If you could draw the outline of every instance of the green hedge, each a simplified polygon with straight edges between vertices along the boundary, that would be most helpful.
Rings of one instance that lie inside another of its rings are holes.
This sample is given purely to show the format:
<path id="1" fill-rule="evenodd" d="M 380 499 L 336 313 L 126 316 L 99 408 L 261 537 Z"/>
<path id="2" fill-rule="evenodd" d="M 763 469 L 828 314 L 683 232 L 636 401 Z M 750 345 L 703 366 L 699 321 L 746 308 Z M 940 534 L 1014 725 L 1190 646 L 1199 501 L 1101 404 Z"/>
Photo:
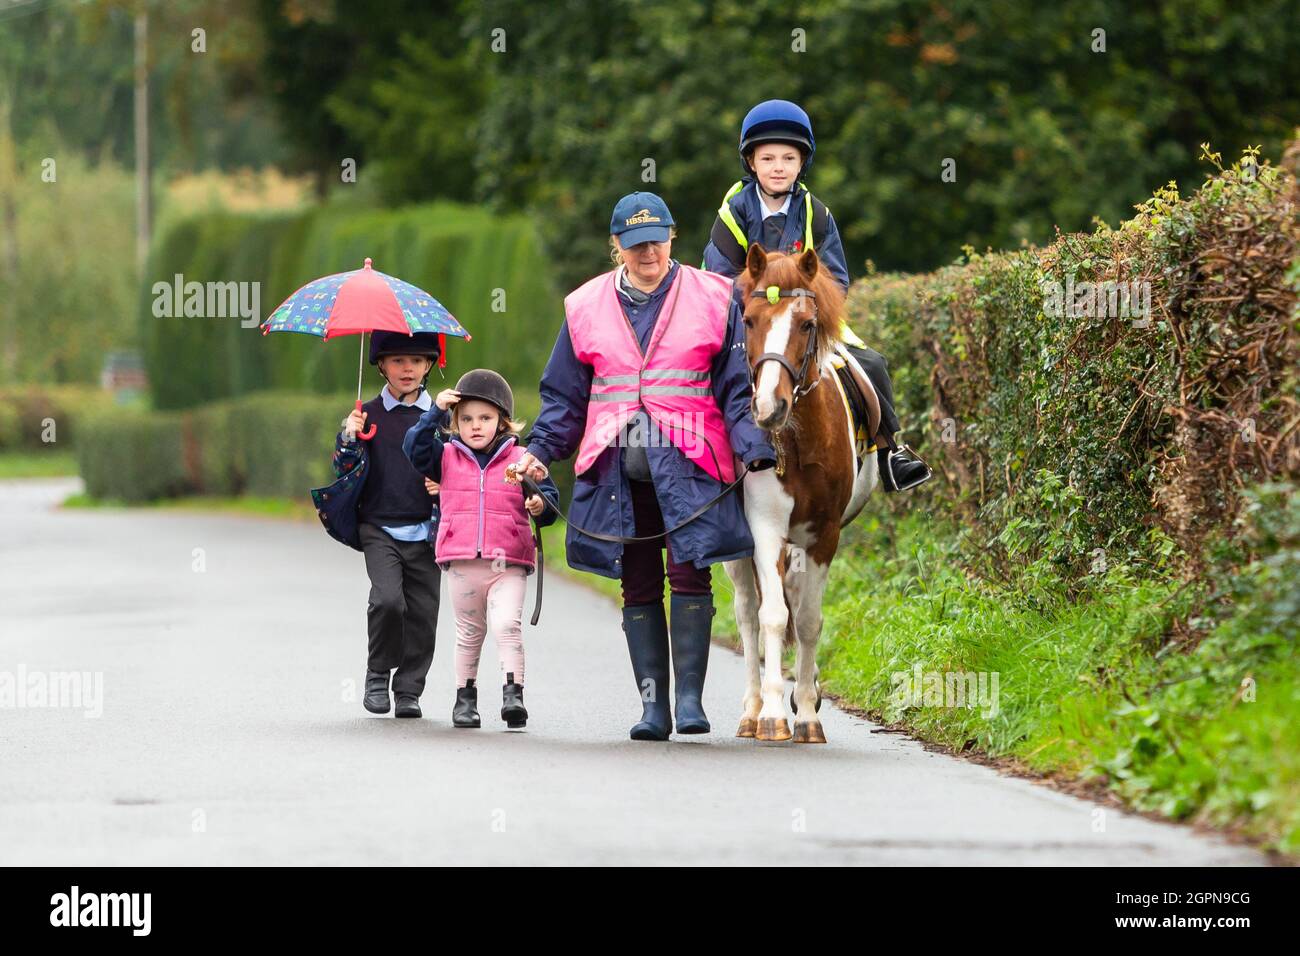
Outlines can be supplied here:
<path id="1" fill-rule="evenodd" d="M 443 373 L 450 384 L 471 367 L 491 367 L 517 383 L 537 383 L 562 319 L 562 298 L 552 282 L 550 264 L 538 250 L 532 222 L 523 217 L 497 217 L 475 207 L 441 203 L 380 212 L 337 204 L 294 213 L 260 214 L 209 213 L 175 221 L 158 237 L 146 268 L 139 305 L 141 334 L 155 407 L 176 410 L 264 389 L 283 389 L 327 394 L 355 388 L 359 346 L 356 335 L 325 342 L 313 336 L 285 333 L 266 336 L 232 318 L 154 317 L 154 283 L 172 283 L 176 273 L 186 282 L 260 282 L 260 322 L 298 287 L 321 275 L 358 268 L 370 256 L 375 268 L 415 284 L 437 297 L 471 333 L 472 340 L 449 339 L 446 373 L 435 371 L 429 386 L 436 391 Z M 382 382 L 367 364 L 365 390 L 375 392 Z M 504 303 L 494 297 L 503 289 Z"/>
<path id="2" fill-rule="evenodd" d="M 283 497 L 303 498 L 311 488 L 328 484 L 333 477 L 330 460 L 338 427 L 355 402 L 348 394 L 328 396 L 268 390 L 181 411 L 157 412 L 107 407 L 86 414 L 77 444 L 79 469 L 91 498 L 137 502 L 187 495 Z M 516 390 L 516 416 L 525 420 L 525 439 L 540 402 L 536 391 Z M 553 471 L 567 502 L 572 480 L 571 464 L 559 463 Z"/>
<path id="3" fill-rule="evenodd" d="M 152 413 L 107 408 L 86 414 L 77 443 L 78 465 L 88 493 L 97 498 L 136 502 L 179 495 L 191 489 L 185 464 L 180 413 Z"/>
<path id="4" fill-rule="evenodd" d="M 1254 154 L 1213 176 L 1195 193 L 1181 200 L 1170 186 L 1159 191 L 1120 227 L 1062 236 L 1046 249 L 966 255 L 956 265 L 922 276 L 877 276 L 854 286 L 849 302 L 853 324 L 889 356 L 904 425 L 945 474 L 926 493 L 961 510 L 968 522 L 983 530 L 971 552 L 996 561 L 1010 557 L 1005 546 L 987 547 L 1009 527 L 1030 539 L 1026 553 L 1047 550 L 1068 570 L 1084 574 L 1098 556 L 1159 562 L 1176 543 L 1194 565 L 1205 540 L 1229 527 L 1241 504 L 1240 488 L 1264 481 L 1300 477 L 1300 338 L 1297 334 L 1297 148 L 1293 147 L 1281 168 L 1257 163 Z M 1066 283 L 1149 282 L 1150 318 L 1071 314 L 1053 307 L 1050 283 Z M 1060 521 L 1043 521 L 1045 497 L 1060 511 Z"/>
<path id="5" fill-rule="evenodd" d="M 92 498 L 137 502 L 190 494 L 280 496 L 299 497 L 333 479 L 330 464 L 334 435 L 352 403 L 348 396 L 322 396 L 283 392 L 260 392 L 182 412 L 150 412 L 138 410 L 106 409 L 86 416 L 77 443 L 79 469 Z"/>
<path id="6" fill-rule="evenodd" d="M 1230 828 L 1290 854 L 1300 852 L 1300 312 L 1300 223 L 1296 175 L 1300 146 L 1292 145 L 1279 168 L 1246 161 L 1221 169 L 1188 198 L 1164 188 L 1119 227 L 1062 237 L 1045 249 L 966 255 L 955 265 L 924 276 L 872 276 L 851 290 L 852 322 L 889 356 L 903 426 L 942 475 L 908 495 L 876 499 L 877 513 L 847 531 L 825 601 L 828 625 L 817 659 L 827 692 L 929 742 L 1011 758 L 1025 769 L 1103 784 L 1131 805 L 1173 818 Z M 927 673 L 998 674 L 1002 683 L 999 713 L 902 700 L 896 678 L 918 666 Z M 1149 281 L 1151 319 L 1057 311 L 1044 283 Z"/>
<path id="7" fill-rule="evenodd" d="M 112 401 L 111 394 L 95 387 L 74 385 L 41 386 L 37 384 L 0 388 L 0 451 L 21 449 L 38 450 L 54 447 L 73 447 L 77 418 L 87 412 Z M 45 440 L 47 419 L 53 422 L 55 443 L 50 443 Z"/>

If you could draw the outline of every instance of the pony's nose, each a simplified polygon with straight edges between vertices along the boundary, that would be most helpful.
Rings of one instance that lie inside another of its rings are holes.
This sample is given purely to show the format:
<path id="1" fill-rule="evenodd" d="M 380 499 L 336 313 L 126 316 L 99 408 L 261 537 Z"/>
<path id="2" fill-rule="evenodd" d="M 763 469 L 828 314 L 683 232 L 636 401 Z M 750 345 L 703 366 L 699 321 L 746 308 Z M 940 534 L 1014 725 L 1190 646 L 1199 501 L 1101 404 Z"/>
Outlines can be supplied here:
<path id="1" fill-rule="evenodd" d="M 761 428 L 768 429 L 780 424 L 784 423 L 788 407 L 788 403 L 784 398 L 774 400 L 772 413 L 764 419 L 755 423 Z"/>

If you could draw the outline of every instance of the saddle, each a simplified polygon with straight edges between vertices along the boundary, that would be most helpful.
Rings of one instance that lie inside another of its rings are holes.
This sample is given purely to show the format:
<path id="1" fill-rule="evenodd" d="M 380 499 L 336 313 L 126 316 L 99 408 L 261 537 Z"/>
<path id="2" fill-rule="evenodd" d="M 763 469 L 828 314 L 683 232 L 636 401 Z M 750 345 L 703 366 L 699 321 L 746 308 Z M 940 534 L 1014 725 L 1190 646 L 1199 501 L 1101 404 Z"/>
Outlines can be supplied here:
<path id="1" fill-rule="evenodd" d="M 836 343 L 832 363 L 841 395 L 848 409 L 855 436 L 855 459 L 860 462 L 869 454 L 877 450 L 875 439 L 880 427 L 881 415 L 879 400 L 874 388 L 861 368 L 842 343 Z"/>

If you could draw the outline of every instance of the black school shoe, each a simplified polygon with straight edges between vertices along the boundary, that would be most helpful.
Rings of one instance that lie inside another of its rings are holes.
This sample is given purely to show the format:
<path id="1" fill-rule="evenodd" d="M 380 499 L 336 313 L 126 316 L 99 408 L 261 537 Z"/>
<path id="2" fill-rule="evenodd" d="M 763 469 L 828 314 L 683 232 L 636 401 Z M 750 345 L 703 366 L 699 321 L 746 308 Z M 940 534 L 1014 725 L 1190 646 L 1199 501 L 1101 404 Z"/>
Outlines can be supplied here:
<path id="1" fill-rule="evenodd" d="M 395 717 L 400 718 L 422 718 L 422 713 L 418 701 L 418 697 L 410 694 L 398 694 L 396 697 Z"/>
<path id="2" fill-rule="evenodd" d="M 503 704 L 500 717 L 506 722 L 508 729 L 519 729 L 526 725 L 528 715 L 523 702 L 523 686 L 515 682 L 513 672 L 507 672 L 506 677 L 506 682 L 503 686 Z"/>
<path id="3" fill-rule="evenodd" d="M 376 714 L 385 714 L 389 712 L 391 704 L 389 696 L 389 672 L 376 672 L 367 670 L 363 705 L 367 711 Z"/>
<path id="4" fill-rule="evenodd" d="M 452 718 L 453 726 L 460 728 L 478 728 L 482 725 L 477 708 L 477 690 L 474 679 L 467 679 L 466 687 L 457 689 L 456 700 L 453 710 Z"/>
<path id="5" fill-rule="evenodd" d="M 902 445 L 895 449 L 881 448 L 878 452 L 878 459 L 881 481 L 886 492 L 892 493 L 910 490 L 933 477 L 929 466 L 922 460 L 906 445 Z"/>

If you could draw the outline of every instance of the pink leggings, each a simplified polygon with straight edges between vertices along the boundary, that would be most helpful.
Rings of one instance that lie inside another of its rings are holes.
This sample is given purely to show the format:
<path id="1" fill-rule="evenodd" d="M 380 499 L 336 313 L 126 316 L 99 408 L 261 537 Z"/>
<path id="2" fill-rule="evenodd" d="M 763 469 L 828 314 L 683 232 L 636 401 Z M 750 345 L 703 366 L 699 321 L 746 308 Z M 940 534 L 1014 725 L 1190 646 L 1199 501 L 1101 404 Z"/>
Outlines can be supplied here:
<path id="1" fill-rule="evenodd" d="M 476 678 L 484 639 L 489 628 L 495 636 L 501 667 L 503 684 L 507 673 L 513 673 L 515 682 L 524 684 L 524 657 L 521 622 L 526 589 L 526 569 L 522 566 L 498 562 L 499 570 L 494 569 L 494 559 L 465 559 L 451 561 L 446 569 L 457 629 L 455 664 L 457 687 L 464 687 L 468 679 Z"/>

